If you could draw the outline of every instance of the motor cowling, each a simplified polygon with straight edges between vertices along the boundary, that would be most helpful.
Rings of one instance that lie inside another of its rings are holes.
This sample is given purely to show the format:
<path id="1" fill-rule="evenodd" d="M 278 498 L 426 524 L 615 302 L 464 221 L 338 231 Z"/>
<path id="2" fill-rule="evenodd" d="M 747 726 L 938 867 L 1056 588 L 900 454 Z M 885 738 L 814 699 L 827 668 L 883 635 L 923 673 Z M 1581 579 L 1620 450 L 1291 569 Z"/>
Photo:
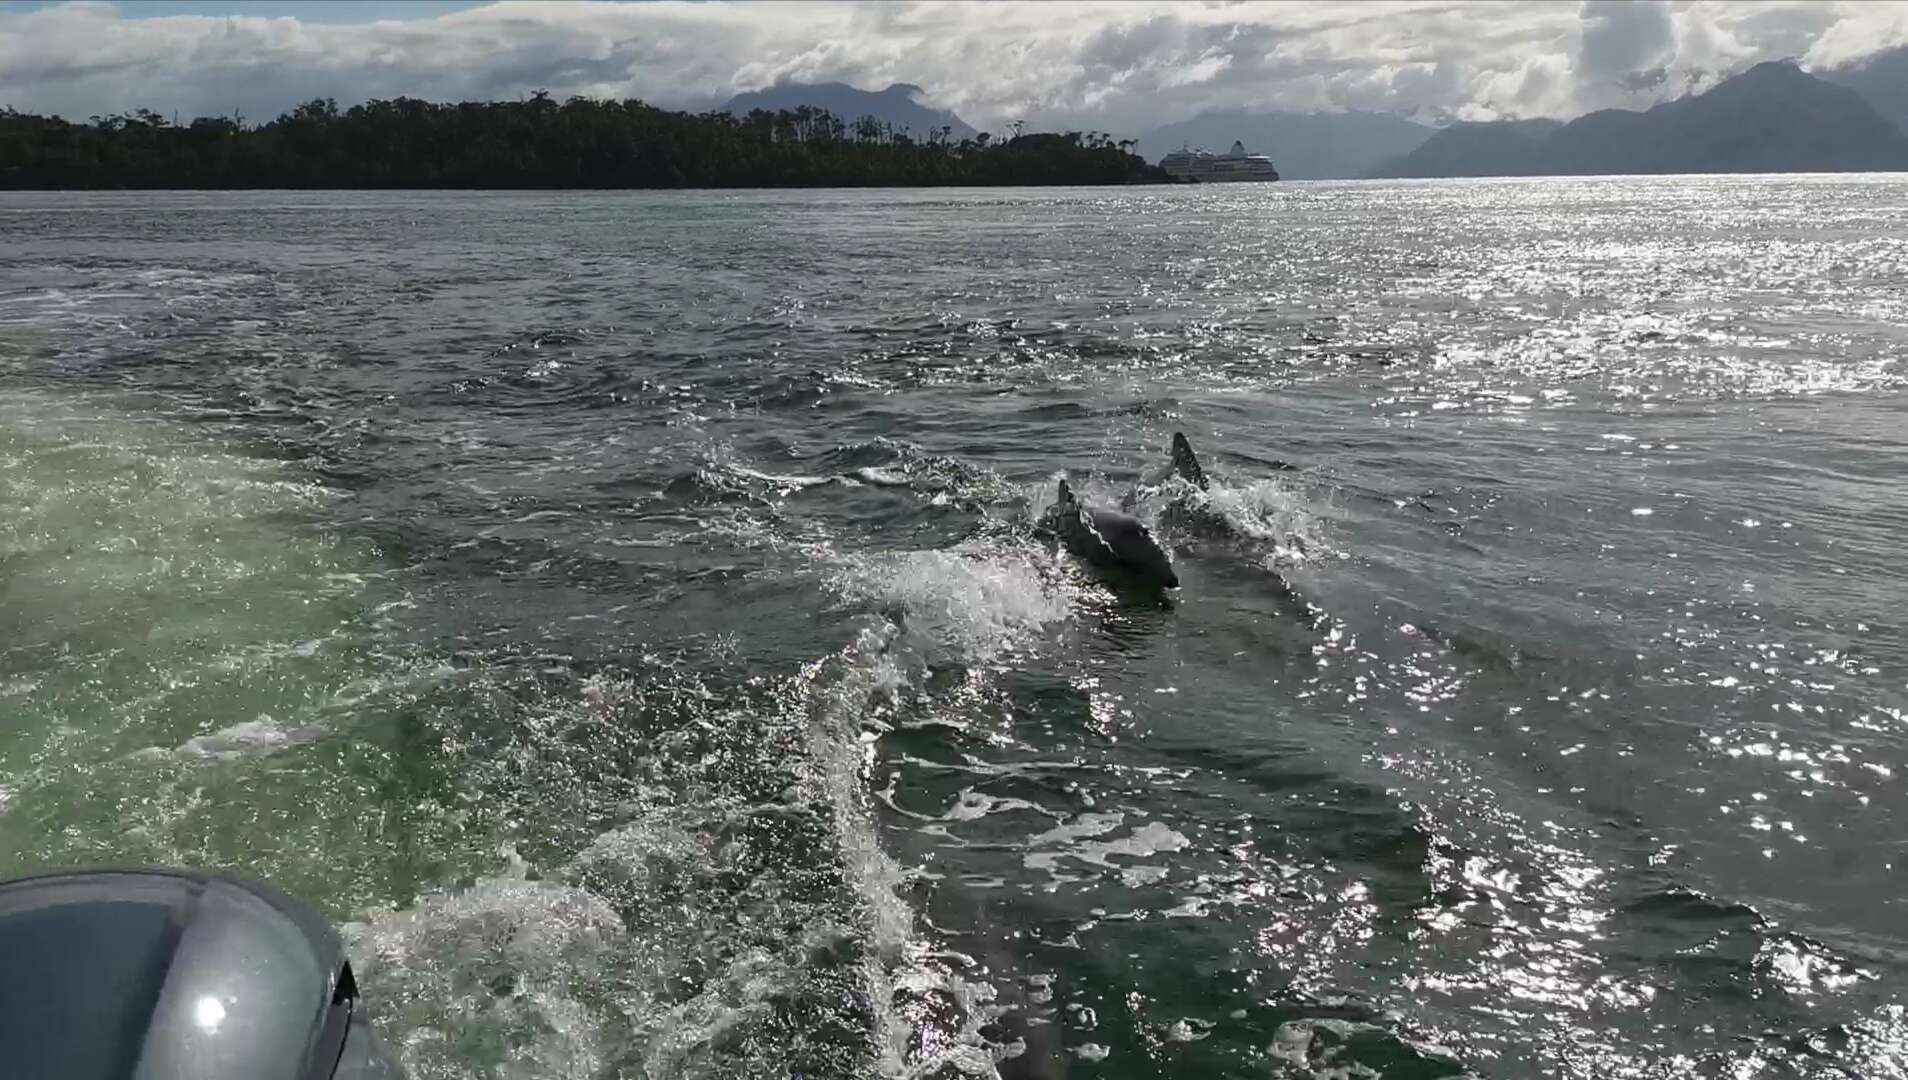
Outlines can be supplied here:
<path id="1" fill-rule="evenodd" d="M 0 884 L 0 1059 L 8 1076 L 95 1080 L 402 1080 L 374 1035 L 337 933 L 319 913 L 268 885 L 225 876 L 169 868 L 54 873 Z"/>

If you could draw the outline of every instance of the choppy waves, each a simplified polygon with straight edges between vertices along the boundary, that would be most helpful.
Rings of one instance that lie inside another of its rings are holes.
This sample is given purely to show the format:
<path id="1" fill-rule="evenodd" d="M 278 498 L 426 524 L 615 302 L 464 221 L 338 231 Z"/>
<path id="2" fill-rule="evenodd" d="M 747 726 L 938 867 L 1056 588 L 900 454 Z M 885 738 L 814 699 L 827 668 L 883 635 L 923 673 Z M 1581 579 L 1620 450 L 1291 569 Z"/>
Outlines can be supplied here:
<path id="1" fill-rule="evenodd" d="M 0 277 L 0 864 L 185 861 L 268 875 L 339 917 L 388 1037 L 415 1077 L 668 1076 L 1899 1076 L 1905 1051 L 1895 893 L 1908 643 L 1898 628 L 1899 232 L 1908 203 L 1892 180 L 1804 178 L 1318 186 L 1241 191 L 744 195 L 710 208 L 682 197 L 276 196 L 254 217 L 176 195 L 163 214 L 107 196 L 47 215 Z M 1186 587 L 1162 598 L 1099 579 L 1029 530 L 1063 472 L 1089 497 L 1132 502 L 1171 549 Z M 1187 431 L 1215 482 L 1205 493 L 1160 477 L 1171 431 Z"/>

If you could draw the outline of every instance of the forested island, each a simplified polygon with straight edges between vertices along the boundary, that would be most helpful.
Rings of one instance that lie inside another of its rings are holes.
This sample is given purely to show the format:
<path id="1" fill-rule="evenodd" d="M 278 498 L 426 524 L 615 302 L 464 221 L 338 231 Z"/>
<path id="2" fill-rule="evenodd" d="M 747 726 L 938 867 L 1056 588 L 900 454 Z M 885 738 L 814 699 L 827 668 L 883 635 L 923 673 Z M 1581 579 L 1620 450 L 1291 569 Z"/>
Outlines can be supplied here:
<path id="1" fill-rule="evenodd" d="M 200 118 L 182 124 L 146 110 L 77 123 L 5 109 L 0 112 L 0 189 L 470 188 L 559 189 L 1110 184 L 1164 182 L 1164 174 L 1103 133 L 1035 133 L 995 139 L 984 133 L 956 141 L 947 127 L 921 137 L 866 117 L 851 123 L 820 109 L 693 114 L 660 109 L 638 101 L 556 100 L 541 92 L 524 101 L 439 104 L 405 98 L 372 101 L 341 111 L 332 99 L 314 100 L 270 122 L 250 127 L 237 118 Z"/>

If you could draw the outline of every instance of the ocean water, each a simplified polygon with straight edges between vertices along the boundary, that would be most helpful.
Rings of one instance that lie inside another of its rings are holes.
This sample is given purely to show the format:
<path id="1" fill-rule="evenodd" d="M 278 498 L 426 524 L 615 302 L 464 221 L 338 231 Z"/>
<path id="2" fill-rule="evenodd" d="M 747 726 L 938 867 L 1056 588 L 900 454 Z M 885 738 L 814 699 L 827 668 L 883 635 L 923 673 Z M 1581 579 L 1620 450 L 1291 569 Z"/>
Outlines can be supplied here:
<path id="1" fill-rule="evenodd" d="M 1582 1077 L 1908 1077 L 1908 485 L 1908 181 L 1880 176 L 1330 184 L 1159 190 L 598 194 L 274 193 L 0 195 L 0 874 L 75 863 L 179 862 L 268 876 L 341 921 L 383 1032 L 414 1077 Z M 1059 477 L 1114 500 L 1159 471 L 1176 429 L 1197 446 L 1215 485 L 1204 498 L 1146 486 L 1139 504 L 1173 549 L 1184 588 L 1163 598 L 1108 584 L 1028 532 Z"/>

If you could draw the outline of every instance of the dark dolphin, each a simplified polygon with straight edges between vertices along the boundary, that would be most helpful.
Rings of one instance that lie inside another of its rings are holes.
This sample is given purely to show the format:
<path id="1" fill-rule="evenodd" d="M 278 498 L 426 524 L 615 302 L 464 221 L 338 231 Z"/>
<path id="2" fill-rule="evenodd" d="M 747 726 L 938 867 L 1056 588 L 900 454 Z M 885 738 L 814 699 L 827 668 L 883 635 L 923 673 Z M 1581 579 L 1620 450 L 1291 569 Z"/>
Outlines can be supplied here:
<path id="1" fill-rule="evenodd" d="M 1171 466 L 1174 473 L 1203 492 L 1209 491 L 1209 483 L 1199 462 L 1189 442 L 1182 432 L 1173 433 L 1171 448 Z"/>
<path id="2" fill-rule="evenodd" d="M 1121 509 L 1130 512 L 1138 505 L 1143 491 L 1157 489 L 1172 477 L 1177 477 L 1191 487 L 1202 493 L 1210 491 L 1210 484 L 1188 440 L 1182 432 L 1174 432 L 1171 443 L 1169 464 L 1166 470 L 1142 482 L 1140 486 L 1124 495 L 1121 504 Z"/>
<path id="3" fill-rule="evenodd" d="M 1148 525 L 1134 514 L 1142 488 L 1127 493 L 1118 509 L 1084 505 L 1074 495 L 1065 480 L 1060 481 L 1058 500 L 1042 515 L 1038 528 L 1057 537 L 1073 555 L 1095 565 L 1169 588 L 1178 588 L 1178 577 L 1167 554 Z M 1183 432 L 1173 432 L 1168 470 L 1149 483 L 1156 485 L 1174 476 L 1202 494 L 1210 490 L 1210 483 L 1190 443 Z M 1190 525 L 1197 531 L 1227 531 L 1225 517 L 1206 507 L 1201 499 L 1190 503 L 1184 497 L 1173 499 L 1162 512 L 1162 519 Z"/>
<path id="4" fill-rule="evenodd" d="M 1162 480 L 1176 476 L 1198 494 L 1182 489 L 1165 503 L 1158 515 L 1159 524 L 1168 528 L 1210 537 L 1229 537 L 1235 533 L 1233 525 L 1219 509 L 1200 497 L 1210 493 L 1210 483 L 1187 438 L 1179 431 L 1172 436 L 1169 472 Z"/>
<path id="5" fill-rule="evenodd" d="M 1115 509 L 1087 506 L 1077 500 L 1066 481 L 1061 479 L 1056 502 L 1041 516 L 1040 527 L 1053 535 L 1075 556 L 1098 567 L 1119 572 L 1160 587 L 1178 588 L 1179 580 L 1170 559 L 1144 522 L 1130 514 Z"/>

